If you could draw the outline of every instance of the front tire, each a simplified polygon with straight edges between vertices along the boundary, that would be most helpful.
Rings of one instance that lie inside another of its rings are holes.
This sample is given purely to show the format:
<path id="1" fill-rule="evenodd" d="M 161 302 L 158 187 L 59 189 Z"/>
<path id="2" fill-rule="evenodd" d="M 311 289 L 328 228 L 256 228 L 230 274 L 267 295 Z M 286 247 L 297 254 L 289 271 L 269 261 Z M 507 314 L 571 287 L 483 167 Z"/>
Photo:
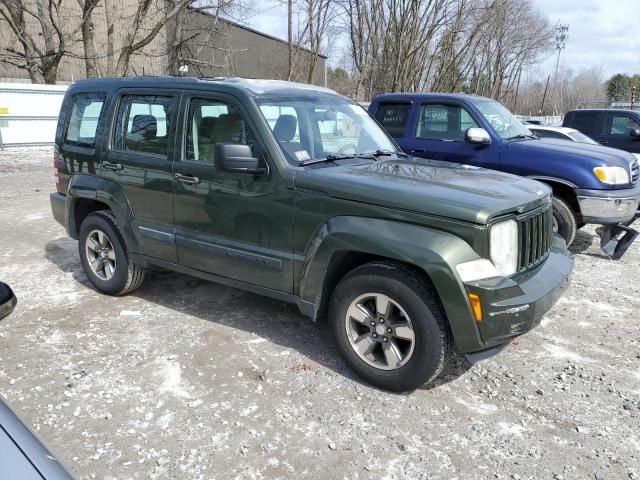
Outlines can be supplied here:
<path id="1" fill-rule="evenodd" d="M 132 262 L 114 216 L 108 211 L 99 211 L 90 214 L 84 219 L 81 225 L 79 235 L 79 252 L 84 271 L 91 282 L 97 290 L 105 294 L 117 296 L 132 292 L 142 284 L 144 277 L 144 270 Z"/>
<path id="2" fill-rule="evenodd" d="M 330 302 L 329 317 L 339 353 L 356 374 L 374 386 L 391 391 L 410 391 L 432 381 L 444 370 L 451 349 L 450 338 L 441 309 L 436 301 L 436 295 L 432 288 L 413 270 L 402 265 L 384 262 L 371 262 L 355 269 L 345 276 L 336 287 Z"/>
<path id="3" fill-rule="evenodd" d="M 554 196 L 552 205 L 553 209 L 553 221 L 554 233 L 560 234 L 565 240 L 567 246 L 570 246 L 574 240 L 578 229 L 576 217 L 572 209 L 566 201 Z"/>

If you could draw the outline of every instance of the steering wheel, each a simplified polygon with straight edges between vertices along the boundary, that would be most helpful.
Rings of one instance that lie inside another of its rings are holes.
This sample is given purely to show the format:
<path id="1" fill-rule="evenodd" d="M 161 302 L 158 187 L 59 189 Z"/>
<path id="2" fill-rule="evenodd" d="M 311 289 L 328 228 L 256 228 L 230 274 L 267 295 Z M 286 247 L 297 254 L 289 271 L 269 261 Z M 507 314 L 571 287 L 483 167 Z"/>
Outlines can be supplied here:
<path id="1" fill-rule="evenodd" d="M 353 153 L 356 153 L 358 147 L 354 144 L 345 144 L 335 152 L 335 155 L 341 155 L 346 154 L 347 149 L 353 149 Z"/>

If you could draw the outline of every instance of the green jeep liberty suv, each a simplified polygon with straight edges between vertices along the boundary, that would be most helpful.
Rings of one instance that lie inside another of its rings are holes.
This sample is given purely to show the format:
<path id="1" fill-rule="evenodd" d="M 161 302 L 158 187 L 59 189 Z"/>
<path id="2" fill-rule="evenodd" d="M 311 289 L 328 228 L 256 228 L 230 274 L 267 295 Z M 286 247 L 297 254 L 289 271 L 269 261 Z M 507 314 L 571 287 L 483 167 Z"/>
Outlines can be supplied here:
<path id="1" fill-rule="evenodd" d="M 463 165 L 406 156 L 362 107 L 330 90 L 288 82 L 223 78 L 123 78 L 80 81 L 69 88 L 60 112 L 54 159 L 57 191 L 50 196 L 54 216 L 79 243 L 80 258 L 88 278 L 99 291 L 112 295 L 127 294 L 141 285 L 146 267 L 154 266 L 179 271 L 297 304 L 302 312 L 313 319 L 328 318 L 341 356 L 360 377 L 379 387 L 400 392 L 433 381 L 442 372 L 454 348 L 474 362 L 497 352 L 513 338 L 535 327 L 568 285 L 573 263 L 563 241 L 552 234 L 551 191 L 541 183 L 508 174 Z"/>

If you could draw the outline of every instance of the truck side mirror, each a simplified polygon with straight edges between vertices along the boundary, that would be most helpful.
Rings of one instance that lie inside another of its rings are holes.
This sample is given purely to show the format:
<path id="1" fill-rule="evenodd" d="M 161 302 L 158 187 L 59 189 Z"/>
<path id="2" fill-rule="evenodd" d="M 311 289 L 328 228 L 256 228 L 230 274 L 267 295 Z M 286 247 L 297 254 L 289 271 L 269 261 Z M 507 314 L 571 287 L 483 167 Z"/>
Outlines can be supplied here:
<path id="1" fill-rule="evenodd" d="M 265 172 L 266 168 L 262 166 L 260 160 L 254 157 L 250 146 L 242 144 L 230 143 L 216 143 L 214 147 L 216 165 L 220 167 L 222 171 L 236 173 L 261 174 Z"/>
<path id="2" fill-rule="evenodd" d="M 483 145 L 487 145 L 491 143 L 491 138 L 489 134 L 485 129 L 472 127 L 467 130 L 465 134 L 465 141 L 472 144 Z"/>
<path id="3" fill-rule="evenodd" d="M 0 282 L 0 320 L 10 314 L 14 309 L 16 305 L 17 300 L 10 287 L 4 283 Z"/>
<path id="4" fill-rule="evenodd" d="M 638 128 L 630 128 L 630 133 L 629 131 L 630 136 L 637 139 L 640 138 L 640 129 Z"/>

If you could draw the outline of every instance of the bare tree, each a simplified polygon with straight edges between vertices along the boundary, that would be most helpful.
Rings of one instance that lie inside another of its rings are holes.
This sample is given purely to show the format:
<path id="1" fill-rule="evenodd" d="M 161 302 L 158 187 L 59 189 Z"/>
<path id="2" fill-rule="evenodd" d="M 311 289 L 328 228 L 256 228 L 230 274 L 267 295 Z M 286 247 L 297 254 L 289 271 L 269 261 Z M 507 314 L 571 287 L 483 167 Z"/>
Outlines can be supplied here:
<path id="1" fill-rule="evenodd" d="M 33 83 L 56 83 L 58 67 L 66 51 L 68 42 L 73 36 L 73 32 L 68 35 L 62 30 L 60 23 L 60 0 L 4 0 L 0 5 L 0 18 L 10 29 L 21 48 L 17 49 L 10 44 L 0 46 L 0 61 L 28 72 L 30 78 Z M 36 28 L 29 28 L 30 21 Z"/>

